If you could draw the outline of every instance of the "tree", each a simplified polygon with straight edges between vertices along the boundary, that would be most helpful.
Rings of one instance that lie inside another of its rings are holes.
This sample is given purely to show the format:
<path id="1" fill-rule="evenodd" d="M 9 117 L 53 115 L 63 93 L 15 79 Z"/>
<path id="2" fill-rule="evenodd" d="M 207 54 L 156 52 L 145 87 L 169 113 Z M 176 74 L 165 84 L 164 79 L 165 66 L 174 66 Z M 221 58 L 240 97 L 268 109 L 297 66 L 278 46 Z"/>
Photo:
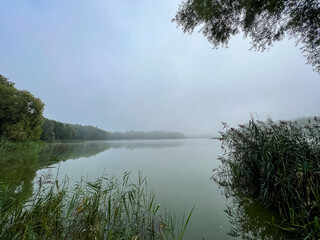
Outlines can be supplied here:
<path id="1" fill-rule="evenodd" d="M 41 128 L 43 120 L 42 114 L 44 106 L 40 99 L 33 96 L 30 92 L 23 90 L 19 90 L 14 87 L 14 83 L 9 81 L 8 79 L 0 75 L 0 139 L 4 140 L 18 141 L 39 140 L 41 132 Z"/>
<path id="2" fill-rule="evenodd" d="M 74 139 L 75 135 L 75 131 L 73 129 L 70 124 L 65 124 L 64 129 L 64 134 L 65 140 L 70 140 Z"/>
<path id="3" fill-rule="evenodd" d="M 106 140 L 109 138 L 109 134 L 108 132 L 93 126 L 84 126 L 77 124 L 73 124 L 75 125 L 70 125 L 74 131 L 74 138 L 77 140 Z"/>
<path id="4" fill-rule="evenodd" d="M 42 140 L 50 142 L 54 140 L 73 140 L 75 136 L 75 132 L 71 125 L 60 122 L 53 120 L 45 119 L 44 123 L 42 126 L 42 133 L 41 138 Z"/>
<path id="5" fill-rule="evenodd" d="M 55 140 L 54 125 L 54 121 L 48 119 L 44 119 L 44 121 L 42 125 L 42 132 L 40 138 L 40 139 L 47 142 L 51 142 Z"/>
<path id="6" fill-rule="evenodd" d="M 54 122 L 54 129 L 55 139 L 63 140 L 65 139 L 64 132 L 64 124 L 60 122 L 56 121 L 52 121 Z"/>
<path id="7" fill-rule="evenodd" d="M 178 26 L 181 26 L 184 32 L 192 33 L 196 27 L 201 26 L 200 31 L 216 49 L 219 45 L 227 46 L 229 41 L 232 36 L 238 34 L 241 30 L 245 36 L 252 38 L 252 48 L 259 51 L 263 51 L 272 46 L 273 42 L 281 40 L 286 36 L 296 39 L 297 43 L 302 43 L 302 52 L 307 59 L 307 63 L 312 65 L 317 72 L 320 73 L 320 4 L 319 0 L 187 0 L 182 2 L 175 17 L 172 21 L 176 22 Z"/>

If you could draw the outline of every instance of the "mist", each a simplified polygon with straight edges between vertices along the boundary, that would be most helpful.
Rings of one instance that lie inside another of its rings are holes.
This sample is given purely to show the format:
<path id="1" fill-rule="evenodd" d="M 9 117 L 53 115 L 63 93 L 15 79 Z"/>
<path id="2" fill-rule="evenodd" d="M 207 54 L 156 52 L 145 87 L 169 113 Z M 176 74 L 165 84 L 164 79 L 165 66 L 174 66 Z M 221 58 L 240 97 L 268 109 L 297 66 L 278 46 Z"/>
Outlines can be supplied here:
<path id="1" fill-rule="evenodd" d="M 109 131 L 154 131 L 161 130 L 182 132 L 188 134 L 215 134 L 222 129 L 221 120 L 233 126 L 247 122 L 253 112 L 261 121 L 269 117 L 275 120 L 319 115 L 320 90 L 320 81 L 319 74 L 313 72 L 293 40 L 286 39 L 277 43 L 267 52 L 250 51 L 250 40 L 238 35 L 230 41 L 228 48 L 214 49 L 201 34 L 195 32 L 191 35 L 185 34 L 171 20 L 177 11 L 180 0 L 148 1 L 144 0 L 134 1 L 98 0 L 93 3 L 84 0 L 72 1 L 51 0 L 47 1 L 0 1 L 0 50 L 1 54 L 0 65 L 1 74 L 13 81 L 18 89 L 25 89 L 41 99 L 45 104 L 44 117 L 58 121 L 96 126 Z"/>

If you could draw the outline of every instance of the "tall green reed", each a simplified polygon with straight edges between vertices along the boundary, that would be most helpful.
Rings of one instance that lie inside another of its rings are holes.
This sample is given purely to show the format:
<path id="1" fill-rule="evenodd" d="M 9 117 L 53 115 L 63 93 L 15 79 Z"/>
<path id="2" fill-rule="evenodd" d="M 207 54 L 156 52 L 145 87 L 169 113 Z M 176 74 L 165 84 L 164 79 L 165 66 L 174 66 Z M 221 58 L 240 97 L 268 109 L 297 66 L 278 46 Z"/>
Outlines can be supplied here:
<path id="1" fill-rule="evenodd" d="M 61 186 L 57 180 L 41 178 L 38 183 L 38 189 L 35 191 L 34 196 L 25 203 L 18 202 L 7 190 L 8 186 L 7 183 L 0 184 L 0 230 L 0 239 L 134 239 L 182 239 L 184 232 L 192 213 L 193 208 L 185 222 L 181 223 L 182 228 L 181 231 L 176 231 L 176 218 L 169 214 L 161 214 L 160 209 L 160 205 L 156 204 L 155 195 L 148 191 L 146 178 L 144 178 L 139 174 L 137 183 L 132 183 L 129 179 L 129 173 L 125 173 L 122 178 L 103 176 L 93 181 L 86 181 L 82 179 L 70 191 L 66 180 Z"/>
<path id="2" fill-rule="evenodd" d="M 222 165 L 217 169 L 215 169 L 214 180 L 224 186 L 234 194 L 243 194 L 257 198 L 266 206 L 276 208 L 279 212 L 283 220 L 281 223 L 273 223 L 284 230 L 303 235 L 307 239 L 320 238 L 320 223 L 319 219 L 320 213 L 320 122 L 316 117 L 312 122 L 302 125 L 296 122 L 286 121 L 282 121 L 276 123 L 269 119 L 265 122 L 260 121 L 256 121 L 252 118 L 247 125 L 239 125 L 239 129 L 231 128 L 224 122 L 224 127 L 226 131 L 221 133 L 221 137 L 223 154 L 220 158 Z"/>

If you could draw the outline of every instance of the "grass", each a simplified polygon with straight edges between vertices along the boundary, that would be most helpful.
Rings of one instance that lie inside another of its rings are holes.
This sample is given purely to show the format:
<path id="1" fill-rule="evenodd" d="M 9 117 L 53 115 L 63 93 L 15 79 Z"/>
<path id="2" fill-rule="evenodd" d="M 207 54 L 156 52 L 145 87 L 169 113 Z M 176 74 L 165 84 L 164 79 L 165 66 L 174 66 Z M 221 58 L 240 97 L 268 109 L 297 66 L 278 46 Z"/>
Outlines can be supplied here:
<path id="1" fill-rule="evenodd" d="M 220 158 L 222 165 L 216 170 L 213 179 L 235 194 L 243 194 L 258 199 L 267 207 L 275 208 L 280 214 L 282 221 L 278 222 L 272 221 L 274 225 L 286 231 L 292 232 L 307 239 L 320 239 L 320 121 L 316 118 L 307 124 L 301 125 L 296 122 L 284 121 L 276 123 L 269 119 L 266 122 L 256 121 L 252 118 L 247 125 L 239 125 L 239 128 L 235 129 L 224 124 L 226 131 L 221 134 L 222 147 L 224 152 Z"/>
<path id="2" fill-rule="evenodd" d="M 41 150 L 47 144 L 41 141 L 35 141 L 19 142 L 15 142 L 3 140 L 0 140 L 0 152 L 9 152 L 27 150 Z"/>
<path id="3" fill-rule="evenodd" d="M 139 174 L 138 183 L 131 183 L 129 180 L 129 174 L 126 172 L 121 180 L 119 178 L 103 176 L 92 182 L 82 180 L 75 185 L 71 191 L 68 187 L 67 181 L 60 185 L 58 181 L 51 178 L 40 178 L 37 189 L 31 199 L 24 203 L 19 202 L 8 190 L 8 184 L 4 183 L 0 184 L 0 230 L 0 239 L 121 239 L 139 240 L 146 239 L 182 239 L 183 235 L 193 211 L 193 208 L 185 221 L 180 224 L 181 228 L 175 230 L 177 222 L 175 218 L 166 213 L 161 215 L 160 205 L 156 204 L 155 195 L 148 192 L 146 179 Z"/>

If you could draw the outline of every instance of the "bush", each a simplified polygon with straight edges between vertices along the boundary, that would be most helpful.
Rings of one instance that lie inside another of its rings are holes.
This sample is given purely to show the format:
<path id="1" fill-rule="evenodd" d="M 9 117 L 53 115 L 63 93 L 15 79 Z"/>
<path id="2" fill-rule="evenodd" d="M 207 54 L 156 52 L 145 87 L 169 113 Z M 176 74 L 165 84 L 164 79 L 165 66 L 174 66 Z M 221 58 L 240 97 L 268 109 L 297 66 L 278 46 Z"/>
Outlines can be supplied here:
<path id="1" fill-rule="evenodd" d="M 284 221 L 277 226 L 283 229 L 303 235 L 307 238 L 320 238 L 320 123 L 316 116 L 314 120 L 302 125 L 296 122 L 286 121 L 282 121 L 276 123 L 269 119 L 265 122 L 250 120 L 248 125 L 240 125 L 237 129 L 231 128 L 224 124 L 225 132 L 221 134 L 222 147 L 224 152 L 220 159 L 222 164 L 219 168 L 215 170 L 214 180 L 215 180 L 236 194 L 243 194 L 257 198 L 266 206 L 276 208 Z"/>

